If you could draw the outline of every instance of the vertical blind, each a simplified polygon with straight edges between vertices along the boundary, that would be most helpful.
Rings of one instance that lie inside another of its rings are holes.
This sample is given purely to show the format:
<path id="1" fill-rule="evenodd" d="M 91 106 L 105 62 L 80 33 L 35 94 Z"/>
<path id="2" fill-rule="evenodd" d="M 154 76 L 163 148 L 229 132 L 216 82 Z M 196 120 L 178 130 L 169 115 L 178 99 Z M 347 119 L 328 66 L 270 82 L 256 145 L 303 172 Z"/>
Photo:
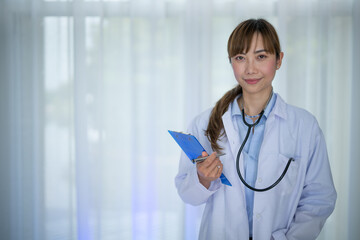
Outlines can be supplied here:
<path id="1" fill-rule="evenodd" d="M 268 1 L 206 0 L 72 0 L 2 0 L 0 12 L 0 63 L 1 195 L 1 239 L 196 239 L 202 208 L 185 205 L 178 196 L 174 184 L 180 154 L 180 150 L 167 133 L 167 129 L 184 131 L 192 117 L 213 105 L 225 92 L 236 84 L 226 53 L 227 38 L 238 23 L 248 18 L 266 18 L 276 27 L 285 55 L 282 67 L 273 82 L 274 88 L 289 103 L 305 108 L 316 116 L 325 135 L 334 179 L 339 196 L 335 210 L 318 239 L 354 239 L 358 234 L 360 190 L 357 186 L 360 154 L 358 149 L 360 110 L 358 106 L 359 74 L 359 1 L 286 0 L 272 0 Z"/>

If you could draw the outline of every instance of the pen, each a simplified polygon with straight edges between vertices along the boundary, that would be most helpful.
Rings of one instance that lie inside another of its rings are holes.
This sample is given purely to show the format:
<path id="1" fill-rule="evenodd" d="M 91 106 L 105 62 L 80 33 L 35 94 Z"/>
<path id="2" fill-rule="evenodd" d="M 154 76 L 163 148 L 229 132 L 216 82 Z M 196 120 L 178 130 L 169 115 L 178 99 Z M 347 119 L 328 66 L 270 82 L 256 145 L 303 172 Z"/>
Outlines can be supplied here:
<path id="1" fill-rule="evenodd" d="M 208 156 L 204 157 L 197 158 L 192 160 L 193 163 L 196 163 L 204 161 Z M 222 154 L 217 154 L 217 157 L 223 156 L 226 154 L 224 153 L 220 153 Z"/>

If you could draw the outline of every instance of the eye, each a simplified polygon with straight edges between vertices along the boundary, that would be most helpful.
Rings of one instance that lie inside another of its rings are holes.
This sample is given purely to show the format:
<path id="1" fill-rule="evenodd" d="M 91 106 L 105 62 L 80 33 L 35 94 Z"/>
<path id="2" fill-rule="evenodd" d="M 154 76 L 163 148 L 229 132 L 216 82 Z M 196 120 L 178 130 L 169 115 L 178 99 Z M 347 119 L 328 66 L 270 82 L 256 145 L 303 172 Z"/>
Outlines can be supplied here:
<path id="1" fill-rule="evenodd" d="M 259 55 L 258 58 L 259 60 L 263 60 L 267 58 L 267 56 L 263 54 Z"/>
<path id="2" fill-rule="evenodd" d="M 237 56 L 236 56 L 233 58 L 237 61 L 243 61 L 245 58 L 243 56 L 239 55 Z"/>

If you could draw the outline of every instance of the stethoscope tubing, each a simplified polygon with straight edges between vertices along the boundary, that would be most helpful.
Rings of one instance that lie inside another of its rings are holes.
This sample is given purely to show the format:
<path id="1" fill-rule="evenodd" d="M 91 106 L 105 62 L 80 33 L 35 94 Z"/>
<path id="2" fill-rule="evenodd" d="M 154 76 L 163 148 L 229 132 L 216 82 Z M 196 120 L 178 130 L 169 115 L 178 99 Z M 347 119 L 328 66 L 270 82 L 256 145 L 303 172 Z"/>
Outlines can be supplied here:
<path id="1" fill-rule="evenodd" d="M 236 160 L 236 166 L 238 175 L 242 183 L 248 188 L 254 191 L 261 192 L 267 191 L 275 187 L 282 180 L 286 173 L 289 167 L 291 162 L 295 160 L 292 158 L 289 159 L 286 166 L 281 175 L 273 184 L 268 187 L 259 189 L 251 186 L 245 181 L 241 174 L 239 165 L 239 161 L 241 153 L 247 141 L 250 134 L 251 128 L 256 126 L 260 121 L 264 113 L 264 109 L 260 114 L 259 117 L 255 123 L 251 124 L 247 123 L 245 119 L 245 116 L 244 109 L 242 109 L 242 118 L 244 123 L 248 128 L 247 134 L 246 135 L 238 152 Z"/>

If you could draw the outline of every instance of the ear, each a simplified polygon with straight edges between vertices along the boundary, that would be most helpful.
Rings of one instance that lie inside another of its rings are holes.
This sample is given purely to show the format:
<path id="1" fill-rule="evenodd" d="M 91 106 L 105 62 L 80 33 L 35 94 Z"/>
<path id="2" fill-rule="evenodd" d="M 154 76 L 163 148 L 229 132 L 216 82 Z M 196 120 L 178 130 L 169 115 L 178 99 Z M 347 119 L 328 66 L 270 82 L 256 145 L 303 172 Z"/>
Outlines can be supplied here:
<path id="1" fill-rule="evenodd" d="M 280 52 L 280 55 L 276 62 L 276 68 L 277 70 L 281 67 L 283 56 L 284 58 L 284 53 L 282 52 Z"/>

